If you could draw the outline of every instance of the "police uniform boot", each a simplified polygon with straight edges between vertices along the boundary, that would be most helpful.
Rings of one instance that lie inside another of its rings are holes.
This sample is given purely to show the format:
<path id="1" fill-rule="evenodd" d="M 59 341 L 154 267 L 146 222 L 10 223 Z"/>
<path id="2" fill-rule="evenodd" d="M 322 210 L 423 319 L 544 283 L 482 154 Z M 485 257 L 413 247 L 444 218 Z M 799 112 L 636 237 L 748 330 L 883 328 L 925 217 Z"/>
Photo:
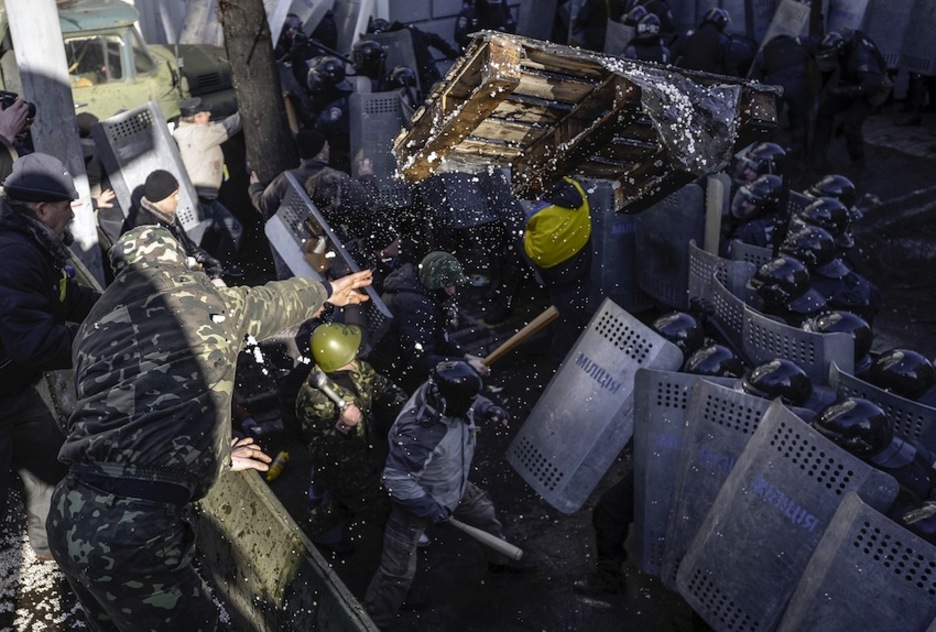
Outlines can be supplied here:
<path id="1" fill-rule="evenodd" d="M 588 597 L 599 598 L 620 595 L 626 591 L 626 585 L 621 562 L 598 562 L 598 566 L 583 579 L 576 580 L 573 585 L 575 592 Z"/>

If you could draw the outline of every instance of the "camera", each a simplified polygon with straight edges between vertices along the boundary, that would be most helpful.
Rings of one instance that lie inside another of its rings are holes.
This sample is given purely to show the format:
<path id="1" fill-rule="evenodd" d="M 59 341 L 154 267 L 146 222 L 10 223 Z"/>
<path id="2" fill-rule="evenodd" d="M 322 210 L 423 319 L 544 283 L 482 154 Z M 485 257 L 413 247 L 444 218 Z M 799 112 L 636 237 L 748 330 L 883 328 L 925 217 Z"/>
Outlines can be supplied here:
<path id="1" fill-rule="evenodd" d="M 4 90 L 0 90 L 0 109 L 6 109 L 12 105 L 15 102 L 19 95 L 14 92 Z M 34 119 L 36 112 L 36 108 L 35 104 L 27 102 L 28 108 L 28 119 Z"/>

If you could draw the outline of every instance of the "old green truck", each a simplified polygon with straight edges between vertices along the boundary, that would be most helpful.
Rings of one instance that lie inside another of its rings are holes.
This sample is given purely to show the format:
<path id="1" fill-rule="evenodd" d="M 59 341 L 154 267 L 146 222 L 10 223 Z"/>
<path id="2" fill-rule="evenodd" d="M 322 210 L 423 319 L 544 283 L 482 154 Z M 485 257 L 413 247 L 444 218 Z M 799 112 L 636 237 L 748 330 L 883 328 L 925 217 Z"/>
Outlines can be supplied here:
<path id="1" fill-rule="evenodd" d="M 230 67 L 222 47 L 203 45 L 181 45 L 171 46 L 147 44 L 135 24 L 140 16 L 134 7 L 120 0 L 59 0 L 57 4 L 76 113 L 89 112 L 102 119 L 122 110 L 135 108 L 149 101 L 158 103 L 167 120 L 179 116 L 179 102 L 191 96 L 198 96 L 210 103 L 216 116 L 224 116 L 235 112 L 236 104 Z M 0 1 L 0 83 L 5 91 L 22 92 L 20 79 L 5 5 Z"/>

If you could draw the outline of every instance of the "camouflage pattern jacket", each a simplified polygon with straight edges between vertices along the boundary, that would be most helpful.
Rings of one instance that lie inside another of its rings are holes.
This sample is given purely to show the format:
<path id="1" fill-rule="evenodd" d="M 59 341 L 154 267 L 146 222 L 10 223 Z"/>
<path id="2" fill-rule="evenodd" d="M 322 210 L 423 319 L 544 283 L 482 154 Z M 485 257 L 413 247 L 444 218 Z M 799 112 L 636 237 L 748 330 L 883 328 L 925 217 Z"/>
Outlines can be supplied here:
<path id="1" fill-rule="evenodd" d="M 362 412 L 362 422 L 346 433 L 338 432 L 336 425 L 339 415 L 338 407 L 312 383 L 316 368 L 301 388 L 296 401 L 296 412 L 316 470 L 316 481 L 328 488 L 332 479 L 358 475 L 362 478 L 378 478 L 386 457 L 387 425 L 380 425 L 378 418 L 388 416 L 393 419 L 407 400 L 406 393 L 386 377 L 378 373 L 366 362 L 358 360 L 356 368 L 346 371 L 337 371 L 327 374 L 336 393 L 342 398 L 355 404 Z"/>
<path id="2" fill-rule="evenodd" d="M 231 404 L 237 356 L 248 334 L 260 340 L 312 317 L 327 299 L 327 288 L 314 280 L 297 278 L 256 287 L 219 288 L 213 285 L 205 274 L 185 268 L 185 253 L 165 228 L 145 225 L 126 233 L 109 252 L 116 277 L 79 329 L 73 351 L 78 401 L 67 425 L 67 437 L 59 456 L 79 474 L 84 468 L 98 475 L 172 483 L 186 487 L 195 499 L 203 497 L 230 460 Z"/>

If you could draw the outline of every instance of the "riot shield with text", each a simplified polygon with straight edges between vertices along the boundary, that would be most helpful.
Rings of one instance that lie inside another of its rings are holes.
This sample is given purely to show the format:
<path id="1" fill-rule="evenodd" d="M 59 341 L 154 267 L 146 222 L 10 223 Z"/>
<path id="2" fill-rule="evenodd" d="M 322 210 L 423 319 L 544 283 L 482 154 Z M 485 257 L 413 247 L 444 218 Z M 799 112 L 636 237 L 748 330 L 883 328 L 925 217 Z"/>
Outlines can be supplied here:
<path id="1" fill-rule="evenodd" d="M 700 381 L 692 387 L 688 401 L 684 446 L 675 473 L 671 474 L 675 481 L 672 506 L 666 527 L 663 565 L 661 575 L 664 585 L 676 591 L 676 579 L 679 565 L 724 483 L 771 403 L 770 400 L 748 394 L 729 386 Z M 809 411 L 795 411 L 802 417 L 811 416 Z"/>
<path id="2" fill-rule="evenodd" d="M 808 564 L 779 625 L 778 632 L 798 632 L 804 630 L 926 630 L 936 616 L 936 547 L 862 501 L 858 494 L 850 492 L 845 497 Z"/>
<path id="3" fill-rule="evenodd" d="M 728 477 L 678 568 L 677 581 L 678 591 L 705 621 L 717 629 L 748 630 L 752 632 L 773 631 L 839 505 L 849 491 L 855 491 L 874 508 L 883 511 L 895 500 L 899 484 L 889 475 L 875 469 L 826 439 L 777 400 L 771 404 Z"/>
<path id="4" fill-rule="evenodd" d="M 309 198 L 303 187 L 290 172 L 286 172 L 289 189 L 276 213 L 266 223 L 264 229 L 272 247 L 287 265 L 295 276 L 313 278 L 320 281 L 326 280 L 330 269 L 335 271 L 335 276 L 341 276 L 361 269 L 323 215 Z M 365 288 L 370 300 L 358 306 L 350 306 L 341 310 L 340 320 L 362 326 L 365 334 L 362 355 L 366 355 L 387 331 L 392 315 L 373 287 L 369 286 Z"/>
<path id="5" fill-rule="evenodd" d="M 688 444 L 684 439 L 689 411 L 689 393 L 697 382 L 704 380 L 728 386 L 735 380 L 728 378 L 713 378 L 672 371 L 641 369 L 635 374 L 633 467 L 634 473 L 635 548 L 638 565 L 644 573 L 660 577 L 667 544 L 667 528 L 672 504 L 679 500 L 674 494 L 677 473 L 681 455 Z"/>
<path id="6" fill-rule="evenodd" d="M 633 434 L 633 416 L 635 373 L 643 367 L 674 371 L 682 363 L 682 353 L 678 348 L 611 301 L 606 298 L 542 394 L 507 450 L 508 462 L 545 501 L 564 513 L 572 513 L 580 508 Z"/>

